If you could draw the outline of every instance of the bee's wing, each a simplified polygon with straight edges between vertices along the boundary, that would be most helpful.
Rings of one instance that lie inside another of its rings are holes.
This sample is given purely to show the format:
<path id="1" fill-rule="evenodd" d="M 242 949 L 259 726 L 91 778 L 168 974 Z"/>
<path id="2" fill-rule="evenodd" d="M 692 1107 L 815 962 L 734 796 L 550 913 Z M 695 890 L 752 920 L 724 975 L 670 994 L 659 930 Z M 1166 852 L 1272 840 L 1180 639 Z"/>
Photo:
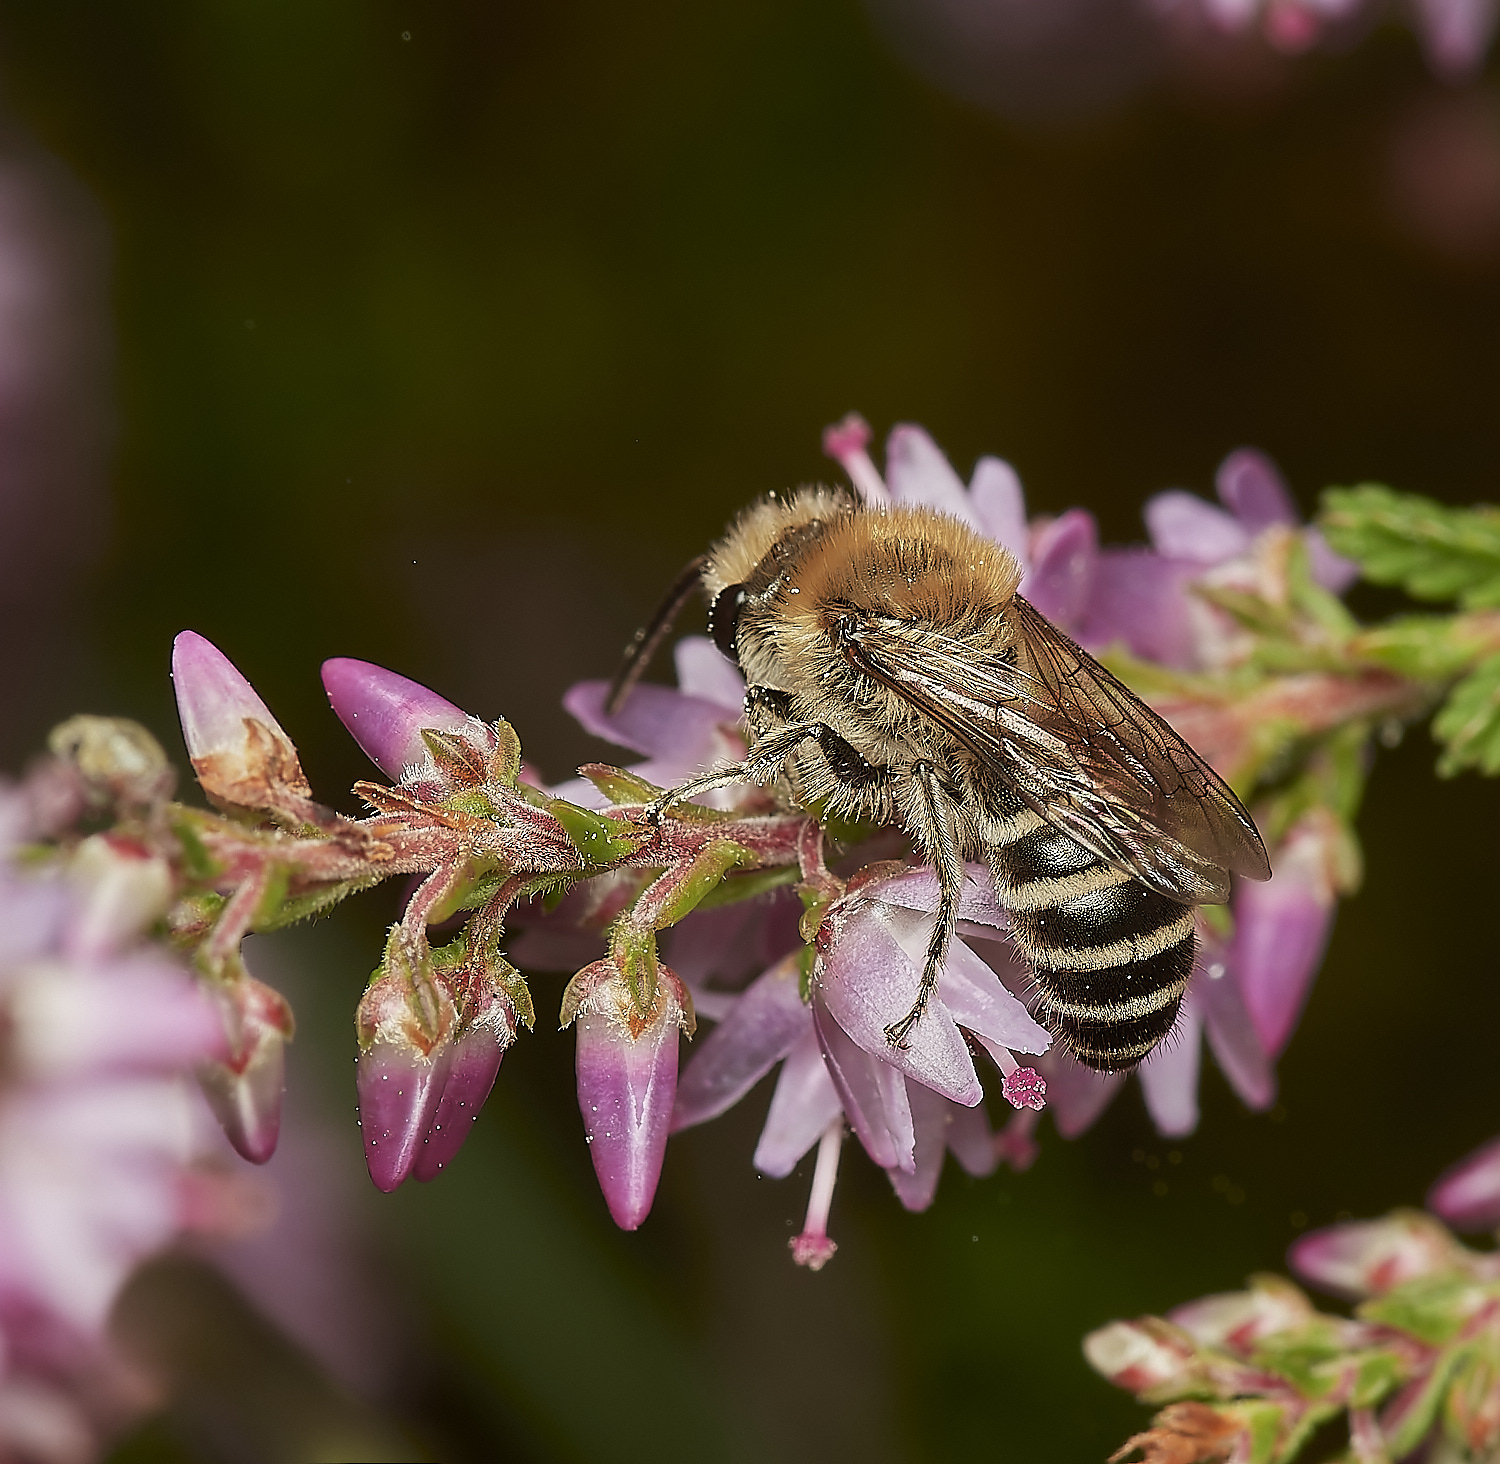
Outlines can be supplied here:
<path id="1" fill-rule="evenodd" d="M 1217 903 L 1229 898 L 1228 870 L 1258 879 L 1269 878 L 1269 862 L 1254 824 L 1232 791 L 1168 724 L 1069 638 L 1017 595 L 1011 615 L 1018 631 L 1014 663 L 976 656 L 966 643 L 930 630 L 872 618 L 843 621 L 840 639 L 845 654 L 855 666 L 891 689 L 1011 783 L 1030 807 L 1090 850 L 1170 897 L 1193 903 Z"/>

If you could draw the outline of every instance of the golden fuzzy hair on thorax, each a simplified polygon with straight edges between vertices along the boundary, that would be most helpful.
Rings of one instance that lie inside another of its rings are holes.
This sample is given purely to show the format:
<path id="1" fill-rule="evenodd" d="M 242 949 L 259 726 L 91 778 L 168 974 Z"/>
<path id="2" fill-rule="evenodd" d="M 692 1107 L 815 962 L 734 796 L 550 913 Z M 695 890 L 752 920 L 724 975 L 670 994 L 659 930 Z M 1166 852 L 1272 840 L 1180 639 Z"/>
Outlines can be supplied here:
<path id="1" fill-rule="evenodd" d="M 1009 607 L 1023 573 L 1012 553 L 953 517 L 919 505 L 861 510 L 838 520 L 799 559 L 795 580 L 804 604 L 836 601 L 902 620 L 920 620 L 950 628 L 975 618 L 987 619 Z"/>
<path id="2" fill-rule="evenodd" d="M 955 518 L 924 506 L 865 507 L 841 489 L 803 488 L 787 499 L 766 498 L 746 510 L 713 549 L 702 579 L 711 599 L 727 586 L 747 582 L 777 545 L 818 519 L 828 527 L 795 556 L 796 606 L 803 615 L 831 597 L 902 618 L 932 618 L 943 624 L 1001 610 L 1011 602 L 1023 574 L 1011 552 Z"/>
<path id="3" fill-rule="evenodd" d="M 785 534 L 817 519 L 831 520 L 856 513 L 857 503 L 845 490 L 822 487 L 803 487 L 785 500 L 767 496 L 742 512 L 723 537 L 713 546 L 702 578 L 710 600 L 727 586 L 745 582 Z"/>

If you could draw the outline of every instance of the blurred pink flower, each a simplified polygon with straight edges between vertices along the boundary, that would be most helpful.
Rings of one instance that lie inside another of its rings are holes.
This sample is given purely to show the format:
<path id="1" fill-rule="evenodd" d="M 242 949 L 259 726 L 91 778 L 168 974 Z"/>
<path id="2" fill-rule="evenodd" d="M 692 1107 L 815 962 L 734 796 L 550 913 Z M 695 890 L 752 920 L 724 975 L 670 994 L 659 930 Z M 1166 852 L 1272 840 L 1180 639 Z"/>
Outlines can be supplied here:
<path id="1" fill-rule="evenodd" d="M 1427 1197 L 1427 1208 L 1458 1230 L 1500 1229 L 1500 1137 L 1490 1141 L 1451 1167 L 1435 1182 Z"/>
<path id="2" fill-rule="evenodd" d="M 1213 29 L 1234 35 L 1257 31 L 1276 49 L 1290 53 L 1303 52 L 1326 40 L 1336 43 L 1349 35 L 1355 22 L 1366 26 L 1378 13 L 1368 0 L 1148 0 L 1153 8 L 1183 23 L 1205 22 Z M 1448 80 L 1460 80 L 1474 73 L 1482 64 L 1495 28 L 1496 0 L 1405 0 L 1406 18 L 1421 38 L 1431 70 Z"/>
<path id="3" fill-rule="evenodd" d="M 86 1459 L 94 1450 L 90 1390 L 98 1394 L 109 1365 L 102 1338 L 105 1320 L 120 1286 L 139 1260 L 165 1246 L 194 1220 L 200 1183 L 191 1170 L 201 1104 L 190 1076 L 194 1066 L 224 1051 L 219 1016 L 190 975 L 140 936 L 163 913 L 170 888 L 164 866 L 129 847 L 95 836 L 84 841 L 62 866 L 32 873 L 16 866 L 8 838 L 0 852 L 0 1200 L 0 1454 L 7 1458 Z"/>
<path id="4" fill-rule="evenodd" d="M 1414 1279 L 1478 1265 L 1492 1275 L 1496 1272 L 1496 1257 L 1468 1252 L 1434 1218 L 1414 1211 L 1399 1211 L 1378 1220 L 1348 1222 L 1309 1233 L 1294 1243 L 1288 1254 L 1293 1269 L 1308 1282 L 1329 1293 L 1356 1300 L 1383 1293 Z"/>

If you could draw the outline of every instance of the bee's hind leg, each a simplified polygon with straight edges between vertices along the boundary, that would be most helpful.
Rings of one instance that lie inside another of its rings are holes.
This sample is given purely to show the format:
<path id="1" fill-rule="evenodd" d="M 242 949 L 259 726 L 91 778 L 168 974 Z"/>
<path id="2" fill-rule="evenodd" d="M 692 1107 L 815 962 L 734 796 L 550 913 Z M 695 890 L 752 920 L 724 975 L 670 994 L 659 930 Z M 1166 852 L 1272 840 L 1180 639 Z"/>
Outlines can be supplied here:
<path id="1" fill-rule="evenodd" d="M 965 871 L 957 840 L 953 805 L 934 768 L 928 763 L 915 764 L 911 775 L 920 793 L 914 812 L 912 833 L 934 868 L 939 885 L 939 901 L 916 1000 L 908 1014 L 885 1028 L 886 1038 L 893 1047 L 904 1048 L 937 986 L 956 925 Z"/>

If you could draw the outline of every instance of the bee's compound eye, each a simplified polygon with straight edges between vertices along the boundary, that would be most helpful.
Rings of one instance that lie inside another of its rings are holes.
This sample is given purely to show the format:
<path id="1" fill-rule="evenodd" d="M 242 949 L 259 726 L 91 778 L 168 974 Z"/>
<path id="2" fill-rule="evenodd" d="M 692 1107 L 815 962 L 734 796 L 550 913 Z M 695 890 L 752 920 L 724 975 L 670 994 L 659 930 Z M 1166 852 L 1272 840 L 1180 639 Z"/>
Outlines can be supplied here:
<path id="1" fill-rule="evenodd" d="M 723 588 L 715 598 L 709 613 L 709 627 L 710 635 L 721 652 L 738 665 L 737 644 L 737 634 L 739 618 L 747 598 L 746 585 L 736 584 Z"/>

